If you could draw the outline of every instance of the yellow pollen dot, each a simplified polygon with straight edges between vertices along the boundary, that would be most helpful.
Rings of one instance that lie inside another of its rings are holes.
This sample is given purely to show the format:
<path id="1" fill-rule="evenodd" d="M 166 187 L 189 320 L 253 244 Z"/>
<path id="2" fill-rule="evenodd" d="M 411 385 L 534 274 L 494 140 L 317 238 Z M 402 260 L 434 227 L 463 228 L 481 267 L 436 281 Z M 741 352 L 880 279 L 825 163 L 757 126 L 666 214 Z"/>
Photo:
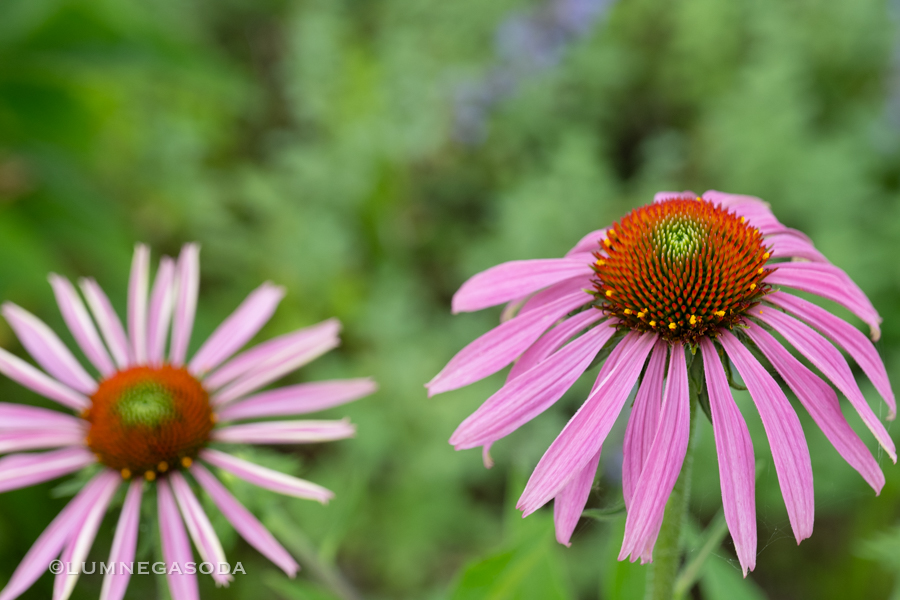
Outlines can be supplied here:
<path id="1" fill-rule="evenodd" d="M 690 318 L 690 323 L 691 325 L 695 325 L 697 321 L 697 319 L 695 315 L 691 315 Z"/>
<path id="2" fill-rule="evenodd" d="M 595 264 L 599 267 L 601 267 L 605 265 L 606 263 L 606 261 L 602 259 L 598 259 Z"/>
<path id="3" fill-rule="evenodd" d="M 694 199 L 697 201 L 702 201 L 702 197 L 700 196 L 698 196 Z"/>
<path id="4" fill-rule="evenodd" d="M 604 238 L 603 240 L 603 244 L 608 247 L 609 247 L 613 244 L 612 243 L 608 238 Z"/>
<path id="5" fill-rule="evenodd" d="M 763 310 L 760 310 L 759 313 L 761 315 L 765 314 L 764 313 Z"/>
<path id="6" fill-rule="evenodd" d="M 672 330 L 676 329 L 676 323 L 672 322 L 671 322 L 668 327 Z"/>
<path id="7" fill-rule="evenodd" d="M 165 461 L 161 461 L 157 466 L 157 470 L 162 473 L 166 472 L 168 469 L 168 463 Z"/>
<path id="8" fill-rule="evenodd" d="M 656 326 L 656 322 L 655 320 L 651 320 L 649 323 L 649 324 L 651 327 L 655 327 Z"/>
<path id="9" fill-rule="evenodd" d="M 750 286 L 750 290 L 754 290 L 757 287 L 755 283 L 751 283 Z"/>
<path id="10" fill-rule="evenodd" d="M 189 468 L 192 464 L 192 459 L 188 457 L 183 457 L 181 460 L 181 465 L 185 468 Z"/>
<path id="11" fill-rule="evenodd" d="M 153 470 L 149 470 L 145 472 L 144 476 L 147 481 L 154 481 L 156 478 L 156 474 Z"/>
<path id="12" fill-rule="evenodd" d="M 720 317 L 720 318 L 725 316 L 725 311 L 723 310 L 719 310 L 721 311 L 716 311 L 715 314 L 716 316 Z"/>
<path id="13" fill-rule="evenodd" d="M 609 231 L 609 235 L 612 237 L 618 236 L 617 235 L 616 230 L 612 229 Z"/>
<path id="14" fill-rule="evenodd" d="M 760 267 L 757 272 L 758 274 L 762 274 L 764 272 L 764 268 Z"/>
<path id="15" fill-rule="evenodd" d="M 613 291 L 611 290 L 607 290 L 605 294 L 607 297 L 611 297 L 613 295 Z"/>
<path id="16" fill-rule="evenodd" d="M 631 310 L 626 308 L 623 312 L 625 313 L 624 314 L 628 315 L 632 314 L 632 312 Z"/>
<path id="17" fill-rule="evenodd" d="M 645 315 L 645 313 L 643 312 L 638 312 L 637 315 L 638 318 L 643 318 Z"/>
<path id="18" fill-rule="evenodd" d="M 765 252 L 763 255 L 763 257 L 765 260 L 769 259 L 770 255 L 770 253 L 769 252 Z"/>
<path id="19" fill-rule="evenodd" d="M 744 223 L 746 220 L 744 216 L 741 216 L 739 220 L 742 223 Z"/>
<path id="20" fill-rule="evenodd" d="M 132 474 L 130 470 L 128 468 L 125 468 L 121 469 L 120 473 L 123 479 L 130 479 Z"/>

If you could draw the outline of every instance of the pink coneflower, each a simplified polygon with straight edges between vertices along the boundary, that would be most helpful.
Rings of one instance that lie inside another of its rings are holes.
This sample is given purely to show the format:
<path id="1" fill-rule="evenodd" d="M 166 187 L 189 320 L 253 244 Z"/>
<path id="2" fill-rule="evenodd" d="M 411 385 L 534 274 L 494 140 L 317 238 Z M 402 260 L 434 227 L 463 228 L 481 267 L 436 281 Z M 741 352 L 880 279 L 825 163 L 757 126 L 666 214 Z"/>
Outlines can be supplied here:
<path id="1" fill-rule="evenodd" d="M 56 575 L 53 600 L 68 598 L 114 493 L 126 482 L 128 487 L 108 562 L 117 565 L 134 561 L 143 489 L 155 483 L 162 548 L 171 596 L 176 600 L 198 599 L 197 580 L 186 565 L 194 561 L 189 538 L 205 563 L 225 563 L 222 547 L 191 486 L 189 473 L 245 540 L 292 577 L 300 566 L 251 513 L 200 462 L 207 463 L 261 487 L 287 495 L 327 502 L 334 494 L 320 486 L 244 460 L 209 446 L 223 444 L 287 444 L 314 443 L 351 437 L 355 429 L 346 421 L 269 421 L 234 425 L 234 421 L 301 414 L 336 406 L 372 393 L 376 385 L 368 379 L 306 383 L 260 392 L 263 387 L 339 345 L 339 323 L 334 319 L 272 339 L 232 358 L 270 318 L 285 292 L 268 282 L 256 289 L 216 330 L 188 362 L 186 354 L 193 326 L 199 280 L 199 247 L 186 244 L 177 261 L 163 257 L 148 298 L 149 250 L 141 245 L 136 247 L 129 285 L 127 334 L 105 294 L 92 278 L 80 281 L 90 314 L 70 281 L 54 274 L 49 277 L 65 322 L 82 351 L 101 375 L 92 377 L 46 324 L 13 303 L 3 304 L 2 313 L 43 372 L 0 348 L 0 372 L 28 388 L 75 411 L 76 415 L 30 406 L 0 403 L 0 452 L 55 448 L 49 452 L 12 454 L 0 459 L 0 491 L 16 489 L 62 476 L 98 463 L 102 466 L 35 542 L 0 595 L 0 600 L 11 600 L 27 590 L 57 557 L 73 567 Z M 118 567 L 105 575 L 101 595 L 102 600 L 123 599 L 130 575 Z M 233 576 L 216 567 L 213 577 L 218 585 L 227 585 Z"/>
<path id="2" fill-rule="evenodd" d="M 812 470 L 807 445 L 797 416 L 782 390 L 757 357 L 761 354 L 781 376 L 843 458 L 879 493 L 885 481 L 879 466 L 843 416 L 835 390 L 787 350 L 772 332 L 782 336 L 846 397 L 893 461 L 897 460 L 893 442 L 863 396 L 839 348 L 844 349 L 864 371 L 888 405 L 892 420 L 897 406 L 882 362 L 872 343 L 854 327 L 821 308 L 780 288 L 794 288 L 826 298 L 846 307 L 869 325 L 876 340 L 881 319 L 867 298 L 843 271 L 829 263 L 804 234 L 779 224 L 763 200 L 711 191 L 698 198 L 691 192 L 657 194 L 653 204 L 636 209 L 611 227 L 587 234 L 564 258 L 515 261 L 499 265 L 469 279 L 453 297 L 453 312 L 472 311 L 512 301 L 508 312 L 516 315 L 462 349 L 428 385 L 431 395 L 462 387 L 494 373 L 515 361 L 504 386 L 459 426 L 449 441 L 458 449 L 483 446 L 487 464 L 489 446 L 547 409 L 573 385 L 604 347 L 611 350 L 588 397 L 540 460 L 517 505 L 526 516 L 553 499 L 558 540 L 567 545 L 588 498 L 604 441 L 643 371 L 624 439 L 623 492 L 628 514 L 620 559 L 650 561 L 668 499 L 681 470 L 691 429 L 688 360 L 703 368 L 717 450 L 724 512 L 744 573 L 754 568 L 756 549 L 754 456 L 748 429 L 730 392 L 727 368 L 736 367 L 761 415 L 793 531 L 798 542 L 812 533 L 814 511 Z"/>

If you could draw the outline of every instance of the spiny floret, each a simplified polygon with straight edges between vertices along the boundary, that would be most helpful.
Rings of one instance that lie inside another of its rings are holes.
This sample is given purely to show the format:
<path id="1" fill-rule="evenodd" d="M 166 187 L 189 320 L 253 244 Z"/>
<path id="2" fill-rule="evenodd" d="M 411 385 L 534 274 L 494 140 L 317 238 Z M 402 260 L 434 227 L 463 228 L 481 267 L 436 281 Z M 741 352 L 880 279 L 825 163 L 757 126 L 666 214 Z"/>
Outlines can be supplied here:
<path id="1" fill-rule="evenodd" d="M 596 255 L 594 286 L 599 308 L 617 317 L 626 328 L 641 331 L 654 331 L 666 339 L 696 344 L 703 335 L 714 336 L 717 329 L 723 327 L 731 328 L 740 321 L 743 314 L 770 290 L 763 280 L 773 270 L 764 267 L 770 256 L 760 232 L 746 223 L 745 219 L 700 198 L 676 198 L 635 209 L 612 227 Z"/>

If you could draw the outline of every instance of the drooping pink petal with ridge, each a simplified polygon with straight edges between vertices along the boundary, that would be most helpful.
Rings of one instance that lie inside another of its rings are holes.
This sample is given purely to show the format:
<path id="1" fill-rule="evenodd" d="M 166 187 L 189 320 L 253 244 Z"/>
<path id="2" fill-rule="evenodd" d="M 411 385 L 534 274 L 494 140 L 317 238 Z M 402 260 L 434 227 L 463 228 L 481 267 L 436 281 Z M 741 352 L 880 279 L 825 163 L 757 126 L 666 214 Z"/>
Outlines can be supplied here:
<path id="1" fill-rule="evenodd" d="M 800 258 L 814 262 L 829 263 L 828 259 L 809 242 L 801 238 L 788 233 L 780 233 L 765 238 L 765 245 L 771 248 L 770 252 L 771 258 Z"/>
<path id="2" fill-rule="evenodd" d="M 51 273 L 49 279 L 63 318 L 76 341 L 86 356 L 104 377 L 111 375 L 115 370 L 111 359 L 103 344 L 90 316 L 73 285 L 65 278 Z"/>
<path id="3" fill-rule="evenodd" d="M 0 453 L 4 453 L 38 449 L 55 448 L 66 446 L 83 446 L 86 431 L 67 428 L 54 428 L 49 426 L 39 430 L 0 431 Z"/>
<path id="4" fill-rule="evenodd" d="M 0 431 L 38 430 L 47 428 L 84 431 L 86 422 L 73 416 L 53 410 L 26 405 L 0 402 Z"/>
<path id="5" fill-rule="evenodd" d="M 199 285 L 199 244 L 187 244 L 182 248 L 177 265 L 178 292 L 176 301 L 170 353 L 170 362 L 175 366 L 182 366 L 185 361 L 193 327 L 196 309 Z"/>
<path id="6" fill-rule="evenodd" d="M 285 288 L 266 282 L 250 294 L 241 304 L 210 336 L 190 361 L 189 370 L 193 375 L 201 376 L 220 365 L 248 342 L 269 320 L 285 294 Z"/>
<path id="7" fill-rule="evenodd" d="M 769 204 L 756 197 L 723 193 L 713 190 L 709 190 L 702 195 L 704 199 L 713 203 L 718 204 L 737 215 L 746 219 L 750 225 L 756 228 L 765 235 L 781 233 L 792 231 L 778 221 L 772 212 Z"/>
<path id="8" fill-rule="evenodd" d="M 642 369 L 645 360 L 656 340 L 654 334 L 642 335 L 631 332 L 619 343 L 607 359 L 598 376 L 599 383 L 542 457 L 529 480 L 517 506 L 527 516 L 554 498 L 599 450 L 624 405 Z"/>
<path id="9" fill-rule="evenodd" d="M 175 271 L 175 263 L 170 257 L 162 257 L 151 292 L 147 328 L 147 351 L 149 364 L 160 366 L 164 361 L 167 342 L 174 308 L 176 288 Z"/>
<path id="10" fill-rule="evenodd" d="M 755 463 L 753 447 L 747 426 L 731 394 L 725 371 L 713 342 L 704 337 L 700 341 L 718 460 L 724 515 L 745 577 L 756 566 L 757 535 L 755 501 Z"/>
<path id="11" fill-rule="evenodd" d="M 200 450 L 200 458 L 213 465 L 231 473 L 257 486 L 274 491 L 278 493 L 304 499 L 311 499 L 325 504 L 334 497 L 333 493 L 322 486 L 249 462 L 226 453 L 210 449 Z"/>
<path id="12" fill-rule="evenodd" d="M 96 462 L 96 457 L 84 447 L 73 447 L 43 453 L 15 454 L 0 458 L 0 492 L 4 492 L 25 487 L 58 478 L 81 469 Z"/>
<path id="13" fill-rule="evenodd" d="M 505 367 L 521 354 L 558 320 L 574 309 L 589 302 L 592 297 L 581 291 L 576 291 L 544 306 L 518 316 L 500 325 L 473 341 L 453 357 L 444 368 L 426 386 L 429 391 L 429 396 L 459 388 L 489 376 Z"/>
<path id="14" fill-rule="evenodd" d="M 106 295 L 94 279 L 90 278 L 79 279 L 79 284 L 113 359 L 120 369 L 127 368 L 133 361 L 129 344 L 125 331 L 119 318 Z"/>
<path id="15" fill-rule="evenodd" d="M 228 443 L 269 444 L 289 444 L 316 443 L 349 438 L 355 436 L 355 427 L 347 420 L 328 421 L 322 420 L 311 420 L 307 421 L 270 421 L 250 424 L 232 425 L 218 429 L 214 429 L 211 435 L 211 440 Z"/>
<path id="16" fill-rule="evenodd" d="M 798 543 L 812 534 L 814 516 L 813 477 L 808 447 L 798 418 L 786 396 L 771 376 L 743 345 L 729 331 L 721 330 L 718 339 L 740 374 L 758 410 L 769 441 L 778 478 L 792 528 Z"/>
<path id="17" fill-rule="evenodd" d="M 685 352 L 682 343 L 674 343 L 670 353 L 668 371 L 658 428 L 635 489 L 627 515 L 624 539 L 618 558 L 623 561 L 629 554 L 633 563 L 640 556 L 642 563 L 652 560 L 652 551 L 662 523 L 666 504 L 680 474 L 690 435 L 690 401 Z"/>
<path id="18" fill-rule="evenodd" d="M 136 244 L 134 252 L 129 280 L 128 297 L 128 330 L 132 353 L 137 364 L 147 364 L 147 322 L 148 302 L 149 268 L 150 252 L 148 247 L 143 244 Z"/>
<path id="19" fill-rule="evenodd" d="M 173 600 L 199 600 L 199 593 L 196 575 L 187 573 L 186 565 L 194 559 L 187 535 L 167 478 L 161 478 L 156 482 L 157 490 L 159 526 L 163 558 L 166 564 L 166 577 L 171 595 Z"/>
<path id="20" fill-rule="evenodd" d="M 581 331 L 599 321 L 605 317 L 602 311 L 589 308 L 561 322 L 545 333 L 520 356 L 513 365 L 507 378 L 507 383 L 529 370 L 555 352 L 565 343 Z"/>
<path id="21" fill-rule="evenodd" d="M 542 308 L 565 297 L 578 292 L 592 289 L 591 277 L 580 276 L 562 281 L 536 293 L 527 298 L 519 310 L 516 316 L 520 316 L 537 309 Z"/>
<path id="22" fill-rule="evenodd" d="M 892 421 L 896 414 L 896 400 L 882 360 L 871 341 L 862 333 L 850 324 L 836 316 L 810 302 L 784 292 L 775 292 L 766 296 L 766 300 L 792 313 L 810 325 L 814 327 L 840 347 L 847 351 L 869 378 L 887 404 L 890 411 L 887 419 Z"/>
<path id="23" fill-rule="evenodd" d="M 497 440 L 514 431 L 550 407 L 568 390 L 590 365 L 596 355 L 615 332 L 614 328 L 604 323 L 571 342 L 520 376 L 505 385 L 485 402 L 459 426 L 449 440 L 456 449 L 474 448 Z"/>
<path id="24" fill-rule="evenodd" d="M 755 323 L 751 323 L 745 331 L 756 344 L 796 395 L 829 440 L 843 458 L 879 493 L 885 482 L 883 473 L 867 448 L 847 422 L 841 410 L 838 398 L 833 389 L 807 368 L 786 349 L 770 334 Z"/>
<path id="25" fill-rule="evenodd" d="M 121 482 L 121 478 L 115 473 L 107 470 L 108 474 L 99 492 L 83 517 L 83 521 L 72 533 L 72 537 L 67 543 L 60 558 L 65 568 L 55 576 L 53 594 L 53 600 L 67 600 L 70 596 L 79 577 L 82 565 L 85 561 L 110 502 Z"/>
<path id="26" fill-rule="evenodd" d="M 217 566 L 227 562 L 226 556 L 219 540 L 208 518 L 189 485 L 180 472 L 175 471 L 170 476 L 171 487 L 185 523 L 192 539 L 201 556 L 202 561 L 210 563 L 213 567 L 212 576 L 218 586 L 227 586 L 234 579 L 230 573 L 222 573 Z"/>
<path id="27" fill-rule="evenodd" d="M 278 416 L 290 416 L 315 412 L 338 406 L 374 393 L 377 389 L 377 384 L 370 378 L 324 381 L 298 384 L 265 391 L 224 407 L 218 414 L 218 421 L 222 423 L 244 419 Z"/>
<path id="28" fill-rule="evenodd" d="M 876 439 L 896 464 L 897 458 L 896 449 L 889 434 L 862 394 L 843 355 L 832 345 L 813 329 L 794 318 L 777 310 L 766 307 L 758 307 L 754 309 L 753 317 L 767 324 L 779 333 L 831 381 L 848 399 Z"/>
<path id="29" fill-rule="evenodd" d="M 583 237 L 566 255 L 568 257 L 586 252 L 592 252 L 601 250 L 601 245 L 602 241 L 606 236 L 608 228 L 603 228 L 591 232 Z"/>
<path id="30" fill-rule="evenodd" d="M 453 296 L 452 310 L 454 314 L 479 310 L 507 302 L 552 285 L 564 280 L 581 276 L 588 276 L 592 273 L 590 262 L 572 258 L 557 258 L 514 261 L 503 263 L 480 273 L 467 280 Z"/>
<path id="31" fill-rule="evenodd" d="M 663 385 L 668 347 L 666 342 L 659 340 L 654 347 L 643 378 L 638 390 L 626 428 L 623 444 L 622 489 L 626 510 L 630 507 L 634 489 L 637 484 L 656 435 L 658 426 L 663 392 Z"/>
<path id="32" fill-rule="evenodd" d="M 90 395 L 96 391 L 97 383 L 85 370 L 64 344 L 49 327 L 31 313 L 12 303 L 6 301 L 2 308 L 2 313 L 27 351 L 43 369 L 61 382 L 77 391 Z"/>
<path id="33" fill-rule="evenodd" d="M 554 520 L 557 542 L 571 547 L 570 539 L 583 511 L 591 491 L 601 455 L 601 449 L 594 456 L 583 468 L 561 491 L 554 500 Z"/>
<path id="34" fill-rule="evenodd" d="M 54 400 L 67 407 L 77 410 L 84 410 L 90 406 L 90 400 L 86 396 L 51 378 L 28 363 L 0 348 L 0 371 L 12 380 L 49 399 Z"/>
<path id="35" fill-rule="evenodd" d="M 105 574 L 101 590 L 100 600 L 123 600 L 131 575 L 127 570 L 119 568 L 122 563 L 131 564 L 134 560 L 137 543 L 141 501 L 143 489 L 143 480 L 139 478 L 132 481 L 129 487 L 116 528 L 109 559 L 109 563 L 116 566 Z"/>
<path id="36" fill-rule="evenodd" d="M 206 491 L 222 513 L 228 520 L 239 534 L 251 545 L 284 571 L 289 576 L 293 578 L 300 567 L 287 551 L 275 539 L 271 534 L 244 506 L 240 504 L 209 471 L 195 462 L 190 468 L 191 473 Z"/>

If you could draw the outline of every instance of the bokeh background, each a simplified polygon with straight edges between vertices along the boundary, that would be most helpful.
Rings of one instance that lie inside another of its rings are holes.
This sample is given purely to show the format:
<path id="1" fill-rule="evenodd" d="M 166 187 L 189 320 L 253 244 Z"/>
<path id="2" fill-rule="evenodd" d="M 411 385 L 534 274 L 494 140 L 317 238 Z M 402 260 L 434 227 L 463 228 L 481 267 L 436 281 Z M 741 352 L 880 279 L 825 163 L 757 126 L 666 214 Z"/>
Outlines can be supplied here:
<path id="1" fill-rule="evenodd" d="M 344 323 L 343 346 L 288 379 L 374 376 L 380 392 L 322 416 L 349 416 L 358 426 L 357 438 L 332 444 L 249 452 L 245 455 L 322 483 L 338 493 L 327 508 L 228 481 L 234 492 L 268 524 L 305 568 L 291 581 L 215 519 L 227 553 L 248 571 L 225 590 L 200 579 L 204 598 L 530 600 L 640 598 L 646 569 L 616 560 L 624 519 L 583 519 L 568 549 L 554 542 L 550 506 L 523 521 L 513 507 L 532 467 L 590 389 L 584 380 L 549 411 L 494 447 L 495 467 L 485 470 L 478 451 L 454 452 L 446 441 L 457 424 L 501 384 L 502 374 L 466 389 L 429 399 L 423 386 L 459 348 L 497 322 L 499 310 L 451 317 L 449 297 L 468 276 L 504 260 L 560 256 L 586 232 L 605 225 L 664 189 L 719 189 L 767 198 L 782 221 L 810 233 L 820 249 L 860 284 L 886 320 L 879 350 L 900 389 L 900 54 L 897 7 L 882 0 L 672 0 L 153 0 L 4 0 L 0 5 L 0 298 L 12 300 L 64 330 L 45 275 L 96 276 L 122 311 L 133 243 L 147 241 L 157 257 L 195 239 L 201 243 L 202 281 L 194 348 L 257 285 L 267 279 L 286 286 L 288 295 L 260 338 L 336 316 Z M 813 537 L 795 546 L 758 416 L 744 395 L 737 394 L 762 464 L 758 487 L 759 556 L 757 570 L 744 581 L 728 540 L 712 554 L 692 595 L 707 599 L 900 598 L 900 470 L 879 454 L 888 482 L 878 498 L 842 460 L 800 409 L 814 463 L 817 514 Z M 74 491 L 65 480 L 0 495 L 0 584 Z M 688 546 L 721 506 L 710 425 L 701 417 Z M 620 498 L 621 427 L 612 433 L 589 506 L 613 507 Z M 167 598 L 166 586 L 159 576 L 134 576 L 128 598 Z M 89 560 L 106 560 L 118 510 L 105 520 Z M 140 555 L 150 561 L 158 554 L 153 516 L 145 515 Z M 3 380 L 3 401 L 43 404 L 37 396 Z M 83 576 L 73 597 L 97 598 L 101 577 Z M 22 598 L 49 599 L 53 579 L 46 575 Z M 0 326 L 0 346 L 22 353 L 6 324 Z M 859 381 L 873 405 L 881 402 L 865 379 Z"/>

